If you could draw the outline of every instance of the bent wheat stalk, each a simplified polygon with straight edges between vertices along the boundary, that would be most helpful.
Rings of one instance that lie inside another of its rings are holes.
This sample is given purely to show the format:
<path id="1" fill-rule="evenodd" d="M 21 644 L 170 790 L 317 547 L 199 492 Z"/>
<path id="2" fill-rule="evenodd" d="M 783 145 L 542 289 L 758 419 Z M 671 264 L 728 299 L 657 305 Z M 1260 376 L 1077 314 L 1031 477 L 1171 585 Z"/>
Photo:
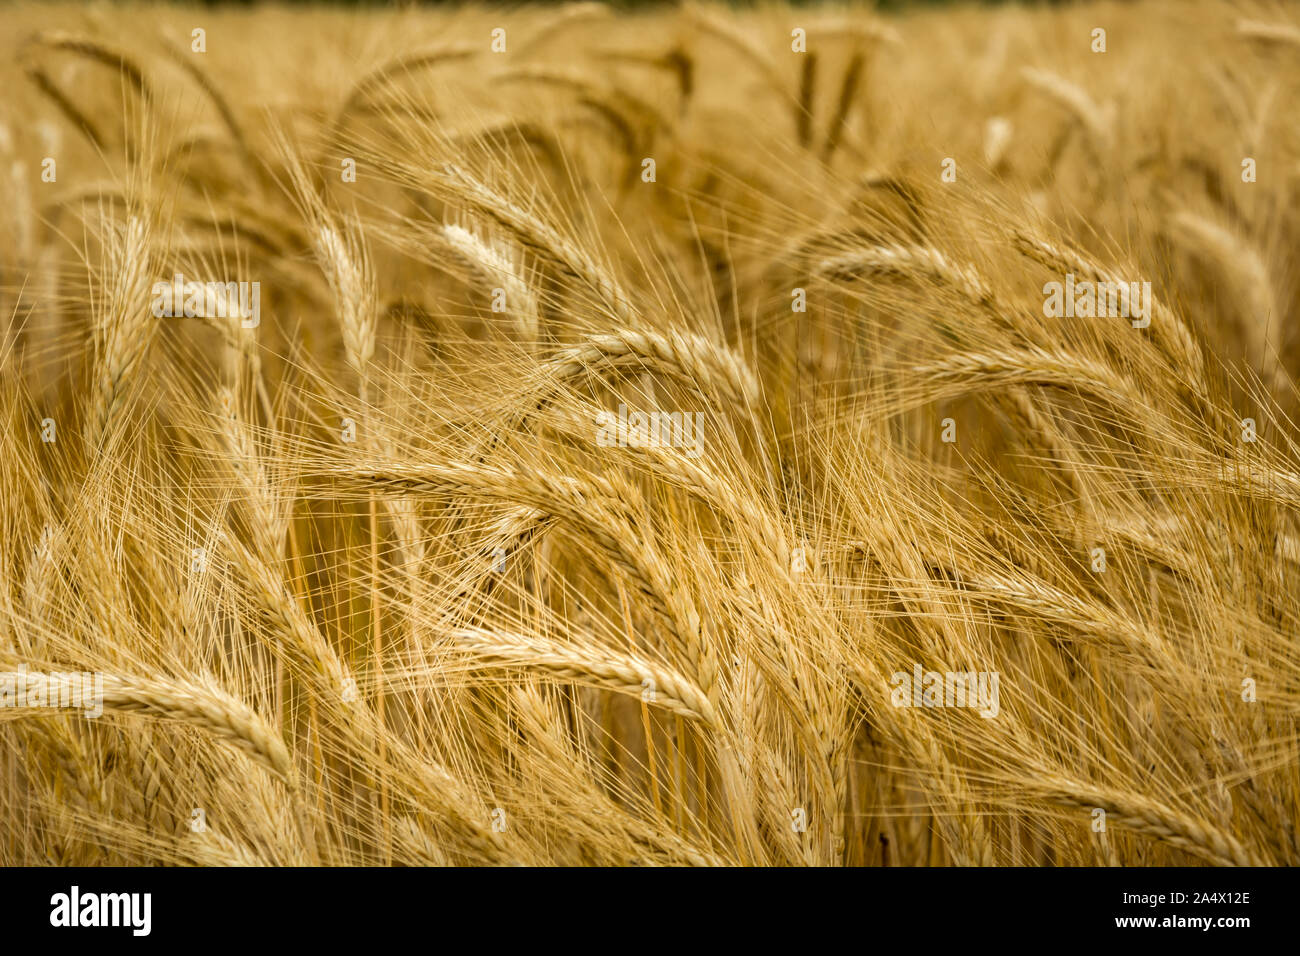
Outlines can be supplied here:
<path id="1" fill-rule="evenodd" d="M 616 652 L 592 643 L 564 643 L 534 635 L 523 635 L 476 629 L 458 629 L 447 636 L 455 647 L 463 648 L 485 664 L 526 668 L 561 678 L 590 683 L 621 693 L 641 696 L 642 700 L 716 729 L 717 719 L 713 706 L 704 692 L 684 676 L 663 665 L 650 662 L 634 654 Z"/>
<path id="2" fill-rule="evenodd" d="M 291 788 L 296 786 L 292 762 L 284 742 L 259 715 L 242 702 L 214 687 L 177 679 L 146 678 L 135 676 L 102 675 L 95 682 L 102 682 L 102 706 L 108 713 L 135 713 L 182 723 L 224 740 L 273 772 Z M 68 674 L 47 674 L 30 672 L 0 673 L 0 682 L 14 685 L 25 680 L 28 699 L 38 694 L 43 701 L 69 700 L 81 689 Z M 48 707 L 14 709 L 13 713 L 20 716 L 44 712 Z"/>
<path id="3" fill-rule="evenodd" d="M 1044 799 L 1062 806 L 1088 810 L 1101 807 L 1118 824 L 1136 832 L 1170 844 L 1218 865 L 1251 867 L 1273 865 L 1272 861 L 1258 849 L 1246 845 L 1207 821 L 1139 794 L 1120 791 L 1075 780 L 1054 773 L 1045 773 L 1031 782 L 1032 790 Z"/>

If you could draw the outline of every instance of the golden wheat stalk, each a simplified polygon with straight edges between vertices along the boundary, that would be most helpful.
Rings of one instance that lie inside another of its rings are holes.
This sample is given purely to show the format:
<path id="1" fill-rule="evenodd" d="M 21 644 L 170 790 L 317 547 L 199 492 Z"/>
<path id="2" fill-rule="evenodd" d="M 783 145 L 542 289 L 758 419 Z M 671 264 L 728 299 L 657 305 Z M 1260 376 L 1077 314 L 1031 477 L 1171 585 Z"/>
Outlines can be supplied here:
<path id="1" fill-rule="evenodd" d="M 645 660 L 634 654 L 618 653 L 592 643 L 563 643 L 534 635 L 511 634 L 477 629 L 460 629 L 449 633 L 448 638 L 456 647 L 465 649 L 482 662 L 528 669 L 563 679 L 587 682 L 625 694 L 637 695 L 651 704 L 715 728 L 718 721 L 713 706 L 703 691 L 682 675 L 665 666 Z"/>
<path id="2" fill-rule="evenodd" d="M 179 722 L 226 741 L 269 769 L 292 787 L 295 783 L 292 763 L 284 742 L 256 713 L 241 702 L 213 686 L 175 679 L 146 678 L 135 676 L 96 675 L 95 686 L 98 697 L 102 681 L 102 696 L 95 701 L 108 713 L 133 713 Z M 29 672 L 0 673 L 0 681 L 13 685 L 24 680 L 28 698 L 38 695 L 45 701 L 71 699 L 74 692 L 73 681 L 81 679 L 76 675 Z M 47 708 L 16 708 L 13 713 L 24 716 Z"/>

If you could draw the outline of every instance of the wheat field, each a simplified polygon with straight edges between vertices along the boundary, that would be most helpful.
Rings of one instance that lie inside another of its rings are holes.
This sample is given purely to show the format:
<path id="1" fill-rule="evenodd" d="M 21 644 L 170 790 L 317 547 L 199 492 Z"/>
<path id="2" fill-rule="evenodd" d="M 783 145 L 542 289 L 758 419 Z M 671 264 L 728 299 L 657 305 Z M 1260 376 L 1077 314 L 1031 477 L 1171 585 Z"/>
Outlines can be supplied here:
<path id="1" fill-rule="evenodd" d="M 459 865 L 1030 866 L 1293 865 L 1300 861 L 1300 431 L 1296 427 L 1300 292 L 1300 20 L 1287 5 L 1200 1 L 951 8 L 890 15 L 857 6 L 457 7 L 18 5 L 1 9 L 0 272 L 0 863 L 11 865 Z"/>

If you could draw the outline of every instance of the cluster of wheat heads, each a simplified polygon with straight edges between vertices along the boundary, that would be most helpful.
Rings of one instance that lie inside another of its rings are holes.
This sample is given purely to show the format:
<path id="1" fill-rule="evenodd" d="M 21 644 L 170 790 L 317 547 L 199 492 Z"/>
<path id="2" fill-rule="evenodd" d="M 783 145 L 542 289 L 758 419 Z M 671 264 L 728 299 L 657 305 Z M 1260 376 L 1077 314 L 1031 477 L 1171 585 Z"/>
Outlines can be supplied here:
<path id="1" fill-rule="evenodd" d="M 5 7 L 0 125 L 0 315 L 0 861 L 11 864 L 1256 865 L 1299 860 L 1300 546 L 1295 248 L 1300 236 L 1300 29 L 1287 9 L 1199 2 L 953 10 L 884 20 L 855 8 L 716 7 L 403 10 Z M 1053 312 L 1046 288 L 1069 283 L 1149 283 L 1140 317 Z M 159 310 L 159 288 L 213 283 L 206 293 Z"/>

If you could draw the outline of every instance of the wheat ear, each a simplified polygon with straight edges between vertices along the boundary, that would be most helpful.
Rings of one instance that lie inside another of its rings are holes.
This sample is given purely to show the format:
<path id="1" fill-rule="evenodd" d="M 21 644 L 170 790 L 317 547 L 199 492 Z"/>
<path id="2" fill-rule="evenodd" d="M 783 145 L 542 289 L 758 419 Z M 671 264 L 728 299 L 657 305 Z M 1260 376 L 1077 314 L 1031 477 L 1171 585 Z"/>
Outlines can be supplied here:
<path id="1" fill-rule="evenodd" d="M 1207 821 L 1139 794 L 1104 788 L 1051 773 L 1044 773 L 1033 777 L 1032 790 L 1044 799 L 1067 807 L 1085 809 L 1101 808 L 1120 825 L 1178 847 L 1219 865 L 1252 867 L 1273 865 L 1271 860 Z"/>
<path id="2" fill-rule="evenodd" d="M 459 629 L 448 635 L 451 641 L 483 661 L 537 670 L 557 677 L 590 683 L 619 693 L 641 695 L 643 700 L 716 729 L 717 717 L 712 704 L 704 692 L 686 677 L 663 665 L 650 662 L 637 655 L 617 652 L 592 643 L 563 643 L 535 635 L 521 635 L 478 629 Z"/>
<path id="3" fill-rule="evenodd" d="M 96 357 L 94 390 L 88 443 L 96 450 L 101 446 L 125 398 L 132 377 L 145 354 L 159 323 L 152 314 L 148 295 L 151 275 L 150 229 L 145 218 L 133 214 L 120 231 L 111 227 L 106 240 L 108 254 L 105 269 L 107 276 L 107 293 L 96 316 L 95 331 Z"/>
<path id="4" fill-rule="evenodd" d="M 217 689 L 184 680 L 104 675 L 102 679 L 102 705 L 106 712 L 137 713 L 183 723 L 225 740 L 274 772 L 290 786 L 294 786 L 293 764 L 283 741 L 258 714 L 240 701 Z M 82 689 L 73 685 L 73 676 L 30 672 L 16 673 L 0 674 L 0 681 L 21 683 L 25 678 L 28 696 L 38 687 L 44 700 L 72 699 L 73 692 Z"/>
<path id="5" fill-rule="evenodd" d="M 1235 26 L 1237 34 L 1243 38 L 1300 47 L 1300 27 L 1287 23 L 1273 23 L 1242 18 L 1237 20 Z"/>
<path id="6" fill-rule="evenodd" d="M 1121 283 L 1114 273 L 1078 251 L 1055 243 L 1019 229 L 1013 235 L 1013 246 L 1024 256 L 1063 276 L 1072 273 L 1094 282 Z M 1180 366 L 1187 366 L 1198 389 L 1203 392 L 1205 371 L 1203 358 L 1194 336 L 1185 322 L 1162 303 L 1153 298 L 1150 304 L 1152 329 L 1155 340 L 1169 358 Z"/>

